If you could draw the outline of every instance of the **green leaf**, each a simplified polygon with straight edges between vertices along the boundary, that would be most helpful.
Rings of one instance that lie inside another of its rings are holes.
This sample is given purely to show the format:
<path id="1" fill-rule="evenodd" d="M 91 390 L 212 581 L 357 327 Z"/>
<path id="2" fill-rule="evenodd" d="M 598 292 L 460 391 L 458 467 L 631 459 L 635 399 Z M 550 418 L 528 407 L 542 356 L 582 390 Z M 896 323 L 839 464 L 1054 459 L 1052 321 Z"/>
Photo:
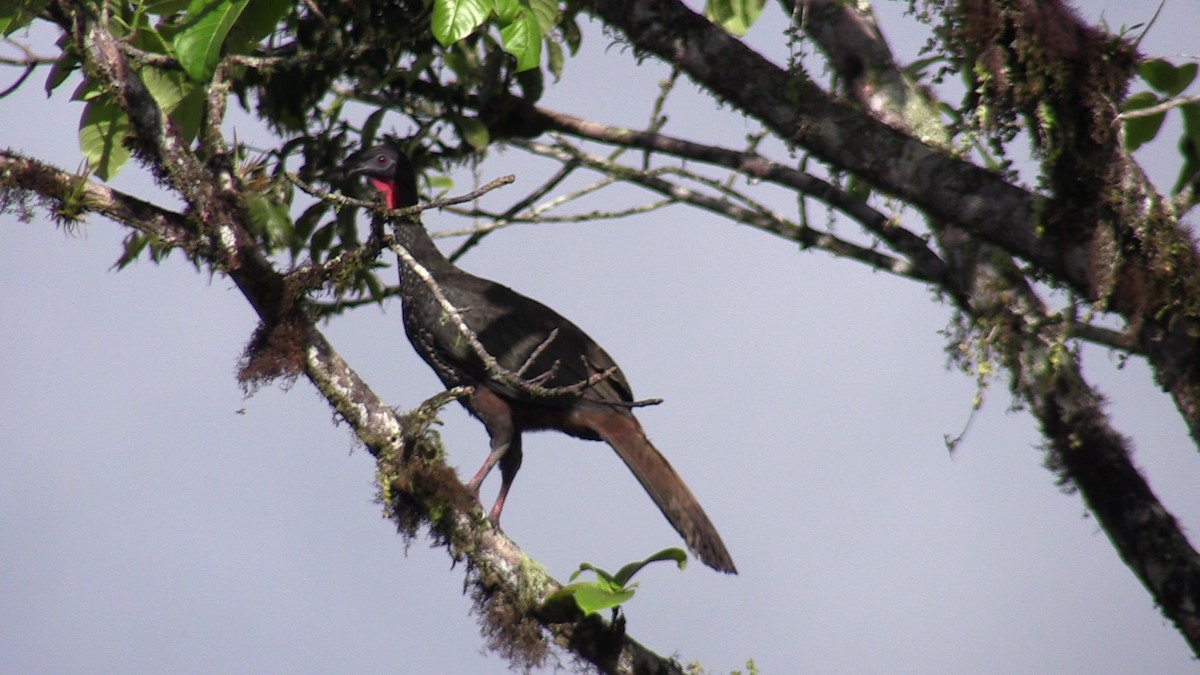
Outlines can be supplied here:
<path id="1" fill-rule="evenodd" d="M 1152 115 L 1127 119 L 1125 123 L 1125 148 L 1132 152 L 1156 137 L 1165 119 L 1165 112 Z"/>
<path id="2" fill-rule="evenodd" d="M 238 17 L 225 41 L 227 52 L 240 54 L 249 53 L 265 38 L 273 33 L 279 24 L 296 5 L 289 0 L 255 0 L 247 5 L 247 9 Z"/>
<path id="3" fill-rule="evenodd" d="M 130 44 L 134 47 L 143 51 L 170 56 L 174 56 L 173 45 L 173 40 L 179 31 L 179 27 L 171 24 L 164 24 L 158 27 L 146 25 L 139 26 L 135 34 L 130 38 Z"/>
<path id="4" fill-rule="evenodd" d="M 490 141 L 490 135 L 486 126 L 476 118 L 464 118 L 458 120 L 460 130 L 464 139 L 475 149 L 481 151 L 487 148 Z"/>
<path id="5" fill-rule="evenodd" d="M 113 267 L 118 271 L 122 270 L 138 258 L 149 242 L 149 238 L 136 231 L 126 236 L 123 242 L 123 252 L 116 262 Z"/>
<path id="6" fill-rule="evenodd" d="M 385 114 L 389 110 L 385 107 L 381 107 L 369 115 L 363 123 L 361 135 L 364 143 L 372 143 L 377 135 Z"/>
<path id="7" fill-rule="evenodd" d="M 1189 186 L 1196 186 L 1200 181 L 1200 103 L 1191 103 L 1180 108 L 1184 123 L 1184 133 L 1180 140 L 1179 145 L 1180 152 L 1183 158 L 1183 165 L 1176 183 L 1171 192 L 1176 195 Z"/>
<path id="8" fill-rule="evenodd" d="M 445 64 L 458 79 L 462 80 L 466 80 L 471 77 L 471 69 L 473 66 L 468 57 L 459 47 L 454 47 L 443 55 L 443 60 Z"/>
<path id="9" fill-rule="evenodd" d="M 1200 65 L 1195 62 L 1191 62 L 1183 65 L 1178 68 L 1176 72 L 1176 82 L 1171 95 L 1176 96 L 1183 92 L 1196 78 Z"/>
<path id="10" fill-rule="evenodd" d="M 79 128 L 79 137 L 81 148 L 92 172 L 103 181 L 115 176 L 131 154 L 122 142 L 129 126 L 129 121 L 125 112 L 107 97 L 97 96 L 88 102 L 84 109 Z"/>
<path id="11" fill-rule="evenodd" d="M 510 23 L 514 20 L 522 13 L 522 9 L 520 0 L 493 0 L 496 16 L 501 25 Z"/>
<path id="12" fill-rule="evenodd" d="M 427 182 L 431 190 L 437 193 L 445 193 L 454 188 L 453 179 L 446 175 L 440 174 L 426 175 Z"/>
<path id="13" fill-rule="evenodd" d="M 765 4 L 765 0 L 707 0 L 703 14 L 712 22 L 731 34 L 737 36 L 743 36 L 758 19 Z"/>
<path id="14" fill-rule="evenodd" d="M 7 36 L 31 23 L 47 5 L 50 0 L 1 0 L 0 5 L 0 35 Z"/>
<path id="15" fill-rule="evenodd" d="M 316 230 L 310 240 L 310 254 L 313 261 L 318 262 L 322 260 L 323 254 L 327 252 L 331 243 L 335 233 L 336 221 L 332 221 Z"/>
<path id="16" fill-rule="evenodd" d="M 526 4 L 528 8 L 532 11 L 533 16 L 536 20 L 539 34 L 544 35 L 550 32 L 558 22 L 560 15 L 559 0 L 528 0 Z"/>
<path id="17" fill-rule="evenodd" d="M 855 199 L 865 202 L 869 199 L 872 189 L 870 183 L 856 176 L 852 175 L 847 182 L 846 189 L 847 193 Z"/>
<path id="18" fill-rule="evenodd" d="M 634 589 L 623 589 L 619 591 L 612 591 L 605 589 L 594 583 L 581 582 L 567 587 L 571 591 L 576 603 L 585 614 L 590 614 L 620 605 L 633 597 L 635 593 Z"/>
<path id="19" fill-rule="evenodd" d="M 621 586 L 626 586 L 631 578 L 645 566 L 657 561 L 674 561 L 682 572 L 686 567 L 688 557 L 683 550 L 675 547 L 671 547 L 662 550 L 641 561 L 632 562 L 622 567 L 613 577 L 613 582 Z"/>
<path id="20" fill-rule="evenodd" d="M 558 28 L 572 56 L 577 55 L 579 49 L 582 41 L 582 34 L 574 17 L 569 15 L 561 19 Z"/>
<path id="21" fill-rule="evenodd" d="M 586 571 L 594 572 L 600 581 L 610 585 L 615 585 L 613 581 L 613 576 L 608 572 L 589 563 L 585 562 L 580 564 L 579 568 L 569 576 L 569 580 L 573 581 L 580 576 Z"/>
<path id="22" fill-rule="evenodd" d="M 520 17 L 508 25 L 501 28 L 500 33 L 504 50 L 517 58 L 517 72 L 538 68 L 540 64 L 541 48 L 541 37 L 536 19 L 527 12 L 523 12 Z"/>
<path id="23" fill-rule="evenodd" d="M 142 10 L 148 14 L 158 16 L 170 16 L 185 11 L 189 5 L 190 0 L 149 0 L 143 3 Z"/>
<path id="24" fill-rule="evenodd" d="M 303 212 L 295 221 L 293 227 L 293 238 L 290 245 L 290 252 L 294 261 L 315 230 L 320 221 L 328 211 L 330 205 L 326 202 L 317 201 Z"/>
<path id="25" fill-rule="evenodd" d="M 1165 112 L 1141 117 L 1126 118 L 1124 122 L 1125 130 L 1125 146 L 1129 151 L 1133 151 L 1156 137 L 1165 118 Z M 1157 96 L 1149 92 L 1142 92 L 1128 98 L 1122 107 L 1125 112 L 1140 110 L 1157 104 L 1161 101 Z"/>
<path id="26" fill-rule="evenodd" d="M 560 80 L 563 71 L 564 63 L 564 55 L 561 47 L 556 39 L 552 36 L 547 36 L 544 41 L 547 52 L 547 66 L 550 73 L 556 82 Z"/>
<path id="27" fill-rule="evenodd" d="M 188 17 L 174 39 L 174 48 L 180 64 L 187 74 L 196 82 L 207 83 L 211 78 L 220 58 L 222 46 L 230 31 L 248 4 L 249 0 L 193 0 L 188 9 Z"/>
<path id="28" fill-rule="evenodd" d="M 435 0 L 431 20 L 431 28 L 434 36 L 442 46 L 449 46 L 474 32 L 491 14 L 493 4 L 487 0 Z"/>
<path id="29" fill-rule="evenodd" d="M 1197 74 L 1197 63 L 1190 63 L 1177 67 L 1164 59 L 1152 59 L 1143 63 L 1141 67 L 1141 76 L 1151 87 L 1169 97 L 1176 96 L 1189 86 Z"/>
<path id="30" fill-rule="evenodd" d="M 272 249 L 291 240 L 294 232 L 292 223 L 286 205 L 282 204 L 263 193 L 248 192 L 245 197 L 252 227 L 269 244 Z"/>
<path id="31" fill-rule="evenodd" d="M 141 71 L 142 79 L 148 90 L 163 111 L 176 125 L 187 140 L 194 139 L 199 130 L 204 108 L 203 90 L 178 72 L 167 71 L 152 67 L 147 67 Z"/>
<path id="32" fill-rule="evenodd" d="M 48 97 L 74 72 L 80 68 L 80 62 L 73 49 L 64 49 L 59 57 L 51 67 L 45 83 L 45 90 Z"/>
<path id="33" fill-rule="evenodd" d="M 597 577 L 596 581 L 571 583 L 547 597 L 547 604 L 568 597 L 572 597 L 580 610 L 587 614 L 618 606 L 634 596 L 636 584 L 628 583 L 642 568 L 651 563 L 661 561 L 675 561 L 681 570 L 686 567 L 687 557 L 685 552 L 679 548 L 671 547 L 662 550 L 640 561 L 636 561 L 625 565 L 614 575 L 587 562 L 581 563 L 578 569 L 570 575 L 569 580 L 573 582 L 585 571 L 592 571 Z"/>
<path id="34" fill-rule="evenodd" d="M 933 65 L 939 62 L 946 62 L 949 60 L 946 56 L 940 55 L 936 55 L 927 58 L 919 59 L 909 63 L 903 68 L 903 72 L 911 78 L 915 80 L 919 81 L 924 79 L 929 68 Z"/>

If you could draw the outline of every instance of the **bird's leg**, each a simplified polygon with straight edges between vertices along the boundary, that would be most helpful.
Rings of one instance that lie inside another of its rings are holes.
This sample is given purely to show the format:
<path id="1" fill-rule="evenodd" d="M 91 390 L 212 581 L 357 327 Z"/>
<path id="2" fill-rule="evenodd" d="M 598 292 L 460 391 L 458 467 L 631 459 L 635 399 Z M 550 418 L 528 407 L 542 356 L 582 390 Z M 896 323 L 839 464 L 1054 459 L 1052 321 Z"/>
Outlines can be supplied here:
<path id="1" fill-rule="evenodd" d="M 496 503 L 489 514 L 490 519 L 497 524 L 507 490 L 520 465 L 522 452 L 520 434 L 514 427 L 510 411 L 507 404 L 484 389 L 476 391 L 470 400 L 473 411 L 485 425 L 489 433 L 491 450 L 478 472 L 465 486 L 478 500 L 481 485 L 496 464 L 500 463 L 502 475 L 502 486 Z"/>
<path id="2" fill-rule="evenodd" d="M 497 462 L 505 455 L 509 448 L 509 441 L 498 445 L 493 437 L 492 449 L 481 467 L 470 481 L 466 485 L 467 490 L 478 500 L 481 485 Z"/>
<path id="3" fill-rule="evenodd" d="M 523 454 L 520 435 L 515 435 L 507 451 L 500 459 L 500 464 L 502 483 L 495 502 L 489 516 L 493 523 L 498 526 L 500 517 L 505 500 L 522 462 Z"/>

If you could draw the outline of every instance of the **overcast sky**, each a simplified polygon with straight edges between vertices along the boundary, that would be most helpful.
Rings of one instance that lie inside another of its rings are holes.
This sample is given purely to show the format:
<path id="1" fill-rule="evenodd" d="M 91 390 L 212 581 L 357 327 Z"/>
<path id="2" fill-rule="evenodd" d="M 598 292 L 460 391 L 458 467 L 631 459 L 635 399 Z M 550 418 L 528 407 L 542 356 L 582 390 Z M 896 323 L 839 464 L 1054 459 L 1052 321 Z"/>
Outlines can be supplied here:
<path id="1" fill-rule="evenodd" d="M 667 401 L 637 413 L 651 437 L 690 485 L 721 532 L 741 575 L 722 576 L 695 562 L 682 574 L 666 564 L 647 570 L 627 611 L 628 631 L 649 647 L 725 673 L 753 658 L 763 673 L 1185 673 L 1196 669 L 1188 650 L 1073 494 L 1062 493 L 1043 464 L 1035 427 L 998 382 L 953 457 L 942 443 L 967 423 L 975 382 L 944 367 L 948 311 L 924 288 L 682 207 L 614 223 L 509 228 L 466 257 L 461 265 L 540 299 L 582 326 L 620 362 L 637 395 Z M 506 662 L 485 652 L 462 588 L 462 571 L 423 538 L 407 548 L 373 502 L 373 464 L 306 381 L 244 397 L 233 378 L 238 357 L 256 322 L 250 307 L 227 279 L 198 273 L 176 254 L 159 267 L 143 261 L 118 274 L 111 270 L 126 231 L 99 219 L 68 235 L 39 215 L 29 224 L 1 215 L 0 292 L 0 411 L 0 673 L 504 673 Z M 560 580 L 584 560 L 610 569 L 681 541 L 606 445 L 542 433 L 526 438 L 525 461 L 504 512 L 505 531 Z M 1087 348 L 1086 373 L 1109 397 L 1117 428 L 1132 438 L 1154 490 L 1191 533 L 1200 529 L 1200 462 L 1169 399 L 1154 386 L 1142 362 Z M 561 83 L 547 91 L 547 106 L 611 123 L 643 126 L 664 69 L 652 61 L 637 66 L 593 26 Z M 385 400 L 409 408 L 440 388 L 403 336 L 397 304 L 360 309 L 324 327 L 332 343 Z M 39 74 L 0 105 L 0 143 L 75 169 L 79 104 L 67 102 L 71 84 L 46 101 Z M 734 144 L 755 128 L 684 85 L 668 107 L 673 135 Z M 1196 54 L 1197 5 L 1170 0 L 1141 49 L 1149 54 Z M 488 450 L 483 427 L 455 407 L 443 415 L 449 459 L 470 477 Z M 899 12 L 906 2 L 883 2 L 883 30 L 902 59 L 912 59 L 925 35 Z M 508 150 L 494 153 L 483 175 L 518 174 L 511 202 L 547 170 Z M 1086 14 L 1115 26 L 1148 21 L 1155 3 L 1087 2 Z M 176 203 L 131 164 L 115 184 L 166 205 Z M 1171 139 L 1144 157 L 1155 177 L 1172 182 L 1178 158 Z M 778 43 L 782 19 L 774 3 L 750 37 L 758 44 Z M 462 224 L 435 212 L 425 215 L 430 228 Z M 267 139 L 243 121 L 238 138 Z M 611 199 L 650 200 L 630 189 Z M 499 480 L 484 486 L 488 504 Z M 397 116 L 391 130 L 410 131 Z"/>

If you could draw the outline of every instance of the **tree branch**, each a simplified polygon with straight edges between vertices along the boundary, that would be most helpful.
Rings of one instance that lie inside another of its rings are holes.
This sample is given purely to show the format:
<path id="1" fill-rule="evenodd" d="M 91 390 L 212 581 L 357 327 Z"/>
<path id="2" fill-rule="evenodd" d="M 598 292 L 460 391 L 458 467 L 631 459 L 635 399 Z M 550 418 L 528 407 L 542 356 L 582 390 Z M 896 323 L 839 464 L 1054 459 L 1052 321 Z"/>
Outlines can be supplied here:
<path id="1" fill-rule="evenodd" d="M 227 273 L 263 320 L 250 349 L 244 379 L 252 385 L 270 377 L 306 375 L 378 460 L 383 489 L 404 532 L 423 522 L 456 560 L 467 559 L 468 582 L 493 639 L 531 637 L 522 631 L 533 625 L 533 642 L 541 645 L 540 625 L 554 642 L 570 649 L 606 672 L 632 672 L 634 663 L 653 663 L 657 672 L 682 672 L 677 663 L 653 654 L 619 630 L 615 632 L 593 618 L 541 616 L 540 599 L 559 586 L 488 521 L 452 471 L 435 457 L 419 422 L 400 420 L 344 361 L 305 315 L 303 298 L 289 291 L 286 283 L 245 230 L 238 185 L 232 176 L 217 176 L 198 162 L 165 119 L 111 34 L 83 3 L 57 2 L 57 13 L 67 18 L 90 77 L 98 81 L 129 116 L 134 155 L 183 196 L 193 210 L 185 219 L 131 198 L 90 185 L 82 186 L 93 197 L 77 205 L 73 217 L 100 212 L 129 226 L 139 226 L 174 238 L 174 244 L 197 252 L 213 270 Z M 78 187 L 75 179 L 8 151 L 0 155 L 0 175 L 6 187 L 32 190 L 52 203 L 60 203 L 63 186 Z M 540 652 L 528 644 L 525 652 L 508 651 L 518 665 L 529 665 Z M 596 625 L 609 632 L 605 641 L 596 640 Z M 489 615 L 489 609 L 503 603 L 506 611 Z"/>
<path id="2" fill-rule="evenodd" d="M 782 138 L 799 144 L 824 161 L 849 171 L 926 212 L 934 221 L 954 224 L 1030 262 L 1051 279 L 1093 301 L 1106 303 L 1139 330 L 1139 343 L 1148 356 L 1160 383 L 1170 390 L 1195 440 L 1200 444 L 1200 308 L 1172 303 L 1169 292 L 1146 296 L 1120 292 L 1132 287 L 1170 289 L 1200 277 L 1200 258 L 1191 242 L 1176 233 L 1179 226 L 1162 207 L 1163 202 L 1133 163 L 1116 160 L 1126 180 L 1123 219 L 1113 223 L 1094 213 L 1088 222 L 1069 220 L 1046 222 L 1057 214 L 1074 213 L 1068 205 L 1033 194 L 989 172 L 900 132 L 820 89 L 803 72 L 782 70 L 677 1 L 643 3 L 630 0 L 585 0 L 584 5 L 604 23 L 623 32 L 634 47 L 681 68 L 699 85 L 762 123 Z M 1110 254 L 1115 228 L 1118 241 L 1133 241 L 1132 256 L 1115 263 Z M 1045 229 L 1071 228 L 1068 236 L 1046 237 L 1038 234 Z M 1170 243 L 1148 241 L 1143 235 L 1148 232 L 1161 233 Z M 1165 255 L 1173 261 L 1166 267 L 1153 264 L 1154 259 Z M 1069 27 L 1086 35 L 1091 28 Z"/>
<path id="3" fill-rule="evenodd" d="M 1125 120 L 1151 116 L 1166 112 L 1172 109 L 1200 102 L 1200 94 L 1195 94 L 1190 96 L 1173 98 L 1150 107 L 1127 111 L 1121 113 L 1116 117 L 1121 120 Z"/>
<path id="4" fill-rule="evenodd" d="M 624 180 L 640 185 L 679 202 L 689 204 L 801 244 L 805 247 L 815 247 L 839 256 L 857 260 L 883 271 L 925 282 L 936 279 L 926 275 L 939 274 L 940 270 L 923 269 L 915 266 L 909 261 L 896 258 L 839 238 L 834 235 L 791 222 L 780 217 L 737 206 L 727 201 L 703 194 L 664 179 L 653 171 L 642 171 L 618 164 L 601 157 L 584 153 L 565 144 L 555 146 L 513 139 L 513 144 L 536 154 L 553 157 L 561 161 L 579 161 L 595 169 L 619 176 Z"/>
<path id="5" fill-rule="evenodd" d="M 1121 556 L 1140 579 L 1168 618 L 1174 621 L 1194 650 L 1200 655 L 1200 556 L 1133 464 L 1127 442 L 1114 429 L 1102 409 L 1100 396 L 1085 382 L 1077 359 L 1064 345 L 1069 335 L 1087 335 L 1108 340 L 1112 344 L 1134 342 L 1130 337 L 1087 324 L 1065 323 L 1049 312 L 1010 259 L 986 243 L 972 242 L 968 233 L 950 237 L 955 228 L 935 228 L 948 252 L 946 259 L 967 291 L 957 304 L 970 315 L 986 346 L 1000 355 L 1011 374 L 1014 394 L 1028 403 L 1048 440 L 1048 465 L 1059 472 L 1061 481 L 1076 487 Z M 858 29 L 873 24 L 860 9 L 827 0 L 809 0 L 819 17 L 810 23 L 814 38 L 839 66 L 855 69 L 843 76 L 860 101 L 870 98 L 877 110 L 912 110 L 902 99 L 890 100 L 868 84 L 873 81 L 902 82 L 890 54 L 876 31 Z M 905 115 L 873 111 L 883 123 L 907 128 Z"/>

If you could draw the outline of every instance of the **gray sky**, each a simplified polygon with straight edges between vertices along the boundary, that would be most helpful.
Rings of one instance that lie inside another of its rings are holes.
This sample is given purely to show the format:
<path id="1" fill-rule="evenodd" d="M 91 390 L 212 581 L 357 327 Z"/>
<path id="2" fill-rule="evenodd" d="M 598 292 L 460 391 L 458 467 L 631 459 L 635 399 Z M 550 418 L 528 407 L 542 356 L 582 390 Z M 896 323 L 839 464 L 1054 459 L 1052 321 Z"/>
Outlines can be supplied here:
<path id="1" fill-rule="evenodd" d="M 514 227 L 492 237 L 461 264 L 548 303 L 583 327 L 621 363 L 638 396 L 667 400 L 638 414 L 651 437 L 689 483 L 721 532 L 742 574 L 724 577 L 695 562 L 682 574 L 665 564 L 645 571 L 638 596 L 627 605 L 628 630 L 649 647 L 728 672 L 752 657 L 763 672 L 1184 673 L 1195 669 L 1187 648 L 1084 510 L 1078 496 L 1060 493 L 1042 463 L 1035 426 L 997 382 L 959 450 L 951 458 L 941 440 L 962 430 L 976 389 L 971 378 L 943 369 L 948 310 L 918 286 L 681 207 L 605 224 Z M 502 673 L 506 663 L 485 653 L 461 586 L 463 574 L 423 538 L 407 549 L 373 502 L 373 464 L 306 381 L 244 398 L 233 377 L 239 352 L 256 324 L 251 309 L 227 280 L 197 273 L 177 255 L 158 267 L 146 262 L 112 273 L 124 231 L 95 219 L 71 237 L 39 216 L 29 225 L 1 215 L 7 245 L 0 247 L 0 364 L 7 378 L 0 396 L 0 673 Z M 540 433 L 526 438 L 526 459 L 504 513 L 505 531 L 561 580 L 583 560 L 611 569 L 680 541 L 608 446 Z M 1109 395 L 1117 428 L 1133 438 L 1153 488 L 1190 532 L 1200 523 L 1200 467 L 1182 424 L 1141 363 L 1088 348 L 1087 375 Z M 607 122 L 642 126 L 663 70 L 650 61 L 639 67 L 593 28 L 546 105 Z M 387 402 L 410 408 L 440 386 L 403 337 L 398 305 L 360 310 L 325 327 L 332 343 Z M 75 168 L 79 104 L 66 102 L 70 84 L 46 102 L 39 76 L 0 105 L 0 143 Z M 670 107 L 668 133 L 733 144 L 754 128 L 683 86 Z M 1169 0 L 1142 51 L 1163 55 L 1194 54 L 1195 4 Z M 488 449 L 484 429 L 455 407 L 442 418 L 450 460 L 471 476 Z M 534 186 L 540 168 L 511 150 L 485 163 L 485 178 L 517 173 L 508 201 Z M 882 3 L 884 32 L 902 58 L 911 58 L 924 37 L 897 13 L 905 3 Z M 1115 26 L 1146 21 L 1154 4 L 1089 2 L 1086 12 Z M 164 204 L 172 203 L 132 164 L 115 183 Z M 1169 130 L 1151 167 L 1152 175 L 1173 181 L 1176 157 Z M 772 3 L 752 39 L 778 42 L 779 9 Z M 435 211 L 425 218 L 432 229 L 461 223 Z"/>

